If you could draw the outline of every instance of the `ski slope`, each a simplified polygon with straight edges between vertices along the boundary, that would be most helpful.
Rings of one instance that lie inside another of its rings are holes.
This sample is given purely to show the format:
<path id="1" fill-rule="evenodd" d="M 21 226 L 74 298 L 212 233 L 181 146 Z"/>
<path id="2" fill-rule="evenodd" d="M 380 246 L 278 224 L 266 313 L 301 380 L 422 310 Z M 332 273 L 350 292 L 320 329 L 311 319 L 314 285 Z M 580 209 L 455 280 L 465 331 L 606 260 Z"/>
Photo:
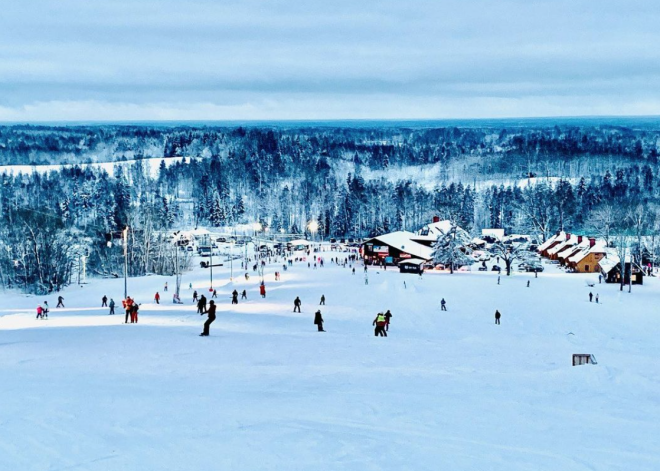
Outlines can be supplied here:
<path id="1" fill-rule="evenodd" d="M 152 276 L 129 280 L 129 293 L 142 303 L 139 325 L 124 324 L 120 308 L 124 280 L 99 280 L 63 291 L 66 308 L 55 310 L 56 296 L 49 296 L 50 320 L 35 320 L 35 307 L 45 298 L 6 292 L 0 305 L 0 470 L 140 470 L 553 470 L 660 470 L 657 438 L 660 434 L 659 324 L 655 308 L 660 290 L 656 278 L 629 294 L 612 285 L 587 286 L 587 282 L 598 282 L 594 275 L 566 275 L 549 267 L 536 279 L 531 275 L 502 276 L 498 286 L 496 273 L 429 273 L 421 277 L 369 268 L 367 286 L 360 265 L 353 276 L 349 270 L 326 262 L 335 254 L 323 252 L 327 266 L 315 270 L 300 262 L 282 273 L 282 280 L 275 283 L 273 273 L 282 263 L 269 265 L 265 272 L 267 299 L 259 298 L 257 274 L 230 282 L 227 266 L 213 270 L 219 295 L 218 317 L 208 338 L 199 337 L 205 317 L 195 313 L 188 282 L 201 292 L 209 286 L 207 270 L 196 268 L 183 276 L 182 307 L 170 303 L 175 278 Z M 388 309 L 394 314 L 388 338 L 375 338 L 371 324 L 377 312 Z M 593 353 L 598 365 L 570 366 L 572 353 Z M 318 333 L 312 321 L 322 293 L 326 333 Z M 99 306 L 105 293 L 119 304 L 115 317 Z M 247 289 L 249 301 L 230 306 L 230 291 Z M 294 297 L 302 298 L 302 313 L 292 313 Z M 602 304 L 588 303 L 589 290 L 599 294 Z M 502 312 L 502 324 L 494 325 L 494 309 Z M 447 299 L 448 312 L 440 312 L 440 297 Z M 162 293 L 161 305 L 152 304 L 155 291 Z M 171 293 L 161 290 L 167 280 Z"/>

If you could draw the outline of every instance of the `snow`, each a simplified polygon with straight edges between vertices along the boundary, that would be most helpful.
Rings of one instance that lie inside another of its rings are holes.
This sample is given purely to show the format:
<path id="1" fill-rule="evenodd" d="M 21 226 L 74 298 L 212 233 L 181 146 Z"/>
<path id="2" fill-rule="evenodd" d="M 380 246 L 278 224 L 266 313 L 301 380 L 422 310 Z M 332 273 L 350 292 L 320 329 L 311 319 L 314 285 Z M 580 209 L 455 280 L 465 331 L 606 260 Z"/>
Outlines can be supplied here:
<path id="1" fill-rule="evenodd" d="M 174 163 L 179 162 L 186 157 L 171 157 L 167 158 L 161 157 L 156 158 L 147 158 L 136 160 L 126 160 L 106 162 L 97 162 L 85 164 L 79 164 L 75 165 L 71 164 L 57 165 L 59 164 L 39 165 L 0 165 L 0 174 L 6 174 L 14 176 L 21 174 L 31 174 L 33 173 L 46 174 L 52 171 L 59 171 L 64 168 L 72 168 L 76 166 L 84 169 L 89 168 L 98 170 L 103 168 L 107 173 L 112 174 L 115 166 L 130 166 L 139 163 L 143 164 L 151 177 L 157 177 L 162 160 L 168 167 Z"/>
<path id="2" fill-rule="evenodd" d="M 48 321 L 35 320 L 35 307 L 45 299 L 6 291 L 0 305 L 0 469 L 5 470 L 324 470 L 587 470 L 660 470 L 657 437 L 660 432 L 658 321 L 652 309 L 660 293 L 659 280 L 650 277 L 630 294 L 613 285 L 598 284 L 597 274 L 565 274 L 549 264 L 539 277 L 522 273 L 507 277 L 490 272 L 403 274 L 369 268 L 369 285 L 346 269 L 332 264 L 313 270 L 303 261 L 283 272 L 280 261 L 265 268 L 266 300 L 258 296 L 259 277 L 252 272 L 249 282 L 240 276 L 230 283 L 227 265 L 213 271 L 219 295 L 218 317 L 208 338 L 198 338 L 204 318 L 195 313 L 188 288 L 181 290 L 185 305 L 170 304 L 175 277 L 152 276 L 129 280 L 129 293 L 142 303 L 139 325 L 123 324 L 123 315 L 109 316 L 99 301 L 105 293 L 119 304 L 124 280 L 97 280 L 64 290 L 66 309 L 54 309 L 57 296 L 47 296 L 52 311 Z M 377 313 L 387 309 L 394 314 L 388 338 L 374 338 L 371 322 Z M 209 289 L 208 270 L 194 268 L 183 275 L 184 288 L 191 282 L 198 291 Z M 571 354 L 595 354 L 599 364 L 571 367 Z M 249 300 L 232 307 L 228 300 L 233 289 L 248 291 Z M 317 333 L 312 318 L 320 307 L 327 333 Z M 159 306 L 152 303 L 153 295 L 167 281 L 170 287 Z M 295 296 L 302 297 L 302 314 L 291 313 Z M 599 292 L 601 304 L 588 303 L 588 291 Z M 502 325 L 494 325 L 494 309 L 502 312 Z M 448 312 L 440 312 L 439 299 L 447 300 Z M 274 270 L 282 271 L 282 281 L 274 282 Z M 317 306 L 322 293 L 327 297 L 327 306 Z"/>
<path id="3" fill-rule="evenodd" d="M 542 244 L 536 249 L 540 252 L 544 251 L 554 243 L 559 240 L 565 240 L 565 233 L 562 231 L 557 234 L 555 234 L 549 238 Z"/>

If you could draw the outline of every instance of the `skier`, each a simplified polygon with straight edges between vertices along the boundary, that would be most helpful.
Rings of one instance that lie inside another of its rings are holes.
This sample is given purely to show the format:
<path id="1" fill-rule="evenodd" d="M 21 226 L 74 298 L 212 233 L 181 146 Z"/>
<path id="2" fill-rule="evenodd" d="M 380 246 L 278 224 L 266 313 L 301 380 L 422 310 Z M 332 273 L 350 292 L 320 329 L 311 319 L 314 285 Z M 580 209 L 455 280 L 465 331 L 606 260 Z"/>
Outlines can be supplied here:
<path id="1" fill-rule="evenodd" d="M 249 279 L 249 275 L 246 271 L 245 276 L 245 280 L 248 281 Z"/>
<path id="2" fill-rule="evenodd" d="M 593 295 L 590 291 L 589 296 L 589 301 L 592 302 L 593 296 Z"/>
<path id="3" fill-rule="evenodd" d="M 595 302 L 598 303 L 599 303 L 599 297 L 598 292 L 595 297 Z"/>
<path id="4" fill-rule="evenodd" d="M 441 311 L 447 311 L 446 304 L 446 302 L 444 298 L 442 298 L 441 301 Z"/>
<path id="5" fill-rule="evenodd" d="M 168 284 L 169 283 L 165 282 L 164 287 L 164 292 L 167 292 L 168 290 Z"/>
<path id="6" fill-rule="evenodd" d="M 115 309 L 114 311 L 115 305 L 115 303 L 113 299 L 112 298 L 110 299 L 109 308 L 110 310 L 109 315 L 114 315 L 115 313 Z"/>
<path id="7" fill-rule="evenodd" d="M 154 297 L 154 301 L 157 303 L 155 304 L 159 304 L 160 296 L 159 292 L 156 292 L 155 296 Z"/>
<path id="8" fill-rule="evenodd" d="M 385 330 L 388 331 L 391 319 L 393 316 L 390 311 L 388 309 L 384 315 L 385 319 Z"/>
<path id="9" fill-rule="evenodd" d="M 203 295 L 201 295 L 198 305 L 198 312 L 205 313 L 206 313 L 207 309 L 207 300 L 205 296 Z"/>
<path id="10" fill-rule="evenodd" d="M 368 285 L 368 277 L 365 272 L 364 283 L 366 285 Z"/>
<path id="11" fill-rule="evenodd" d="M 36 315 L 36 319 L 42 318 L 43 320 L 43 309 L 41 305 L 38 305 L 38 306 L 36 310 L 37 314 Z"/>
<path id="12" fill-rule="evenodd" d="M 63 303 L 64 299 L 61 295 L 59 296 L 58 297 L 58 305 L 57 303 L 56 308 L 62 307 L 63 308 L 65 307 Z"/>
<path id="13" fill-rule="evenodd" d="M 178 294 L 174 293 L 173 296 L 173 303 L 176 304 L 183 304 L 183 303 L 180 298 Z"/>
<path id="14" fill-rule="evenodd" d="M 301 301 L 299 297 L 296 297 L 294 301 L 294 307 L 293 312 L 297 312 L 296 311 L 300 313 L 301 312 L 300 307 L 301 309 Z"/>
<path id="15" fill-rule="evenodd" d="M 599 284 L 603 283 L 602 282 L 602 274 L 599 274 Z"/>
<path id="16" fill-rule="evenodd" d="M 324 321 L 322 317 L 320 309 L 315 312 L 314 324 L 316 324 L 318 328 L 318 332 L 326 332 L 323 328 L 323 323 Z"/>
<path id="17" fill-rule="evenodd" d="M 213 289 L 212 298 L 217 298 L 217 290 L 215 289 Z"/>
<path id="18" fill-rule="evenodd" d="M 133 303 L 131 307 L 130 318 L 131 316 L 131 323 L 138 323 L 138 314 L 139 306 L 137 303 Z"/>
<path id="19" fill-rule="evenodd" d="M 266 291 L 265 284 L 262 282 L 260 286 L 260 293 L 263 299 L 264 298 L 266 297 Z"/>
<path id="20" fill-rule="evenodd" d="M 500 277 L 498 274 L 497 283 L 499 286 L 500 284 Z"/>
<path id="21" fill-rule="evenodd" d="M 215 321 L 216 317 L 216 305 L 212 299 L 209 304 L 209 308 L 207 312 L 208 318 L 204 324 L 204 329 L 200 336 L 209 336 L 210 325 Z"/>
<path id="22" fill-rule="evenodd" d="M 320 304 L 318 305 L 325 305 L 325 297 L 322 293 L 322 295 L 320 299 Z"/>
<path id="23" fill-rule="evenodd" d="M 353 267 L 352 270 L 352 275 L 355 275 L 355 267 Z"/>
<path id="24" fill-rule="evenodd" d="M 49 309 L 48 302 L 45 300 L 43 304 L 43 314 L 45 318 L 48 318 Z"/>
<path id="25" fill-rule="evenodd" d="M 497 309 L 496 311 L 495 314 L 495 324 L 499 325 L 500 323 L 501 314 L 500 313 Z"/>
<path id="26" fill-rule="evenodd" d="M 108 299 L 106 295 L 105 294 L 102 298 L 102 307 L 107 307 L 107 301 Z"/>
<path id="27" fill-rule="evenodd" d="M 198 294 L 196 290 L 195 290 L 193 294 L 193 302 L 197 302 L 198 300 Z"/>
<path id="28" fill-rule="evenodd" d="M 129 317 L 130 315 L 131 317 L 131 309 L 134 301 L 129 296 L 124 300 L 123 299 L 122 304 L 125 309 L 125 323 L 128 323 Z"/>
<path id="29" fill-rule="evenodd" d="M 232 293 L 232 299 L 231 304 L 238 304 L 238 293 L 235 289 Z"/>
<path id="30" fill-rule="evenodd" d="M 243 299 L 247 300 L 247 293 L 245 289 L 244 289 L 241 294 L 241 298 L 243 301 Z"/>
<path id="31" fill-rule="evenodd" d="M 191 290 L 193 288 L 192 283 L 189 283 L 189 290 Z"/>
<path id="32" fill-rule="evenodd" d="M 375 336 L 387 336 L 387 334 L 384 328 L 386 324 L 386 320 L 385 316 L 381 313 L 378 313 L 372 324 L 373 325 L 375 325 Z"/>
<path id="33" fill-rule="evenodd" d="M 530 280 L 527 280 L 527 286 L 529 289 L 530 285 Z"/>

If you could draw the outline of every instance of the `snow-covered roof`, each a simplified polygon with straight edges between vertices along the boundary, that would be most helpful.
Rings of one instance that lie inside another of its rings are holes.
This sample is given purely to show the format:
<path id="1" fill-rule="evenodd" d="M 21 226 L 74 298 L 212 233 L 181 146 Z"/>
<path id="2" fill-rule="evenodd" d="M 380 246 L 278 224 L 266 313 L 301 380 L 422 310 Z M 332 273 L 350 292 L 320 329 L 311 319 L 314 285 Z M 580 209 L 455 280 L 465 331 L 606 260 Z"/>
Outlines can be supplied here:
<path id="1" fill-rule="evenodd" d="M 407 231 L 397 231 L 394 232 L 374 237 L 366 242 L 369 242 L 375 240 L 422 259 L 427 260 L 432 258 L 433 249 L 417 242 L 411 239 L 418 238 L 415 234 Z"/>
<path id="2" fill-rule="evenodd" d="M 562 230 L 559 234 L 556 234 L 549 238 L 542 244 L 536 249 L 540 252 L 545 250 L 549 247 L 555 242 L 559 240 L 565 240 L 565 234 Z"/>
<path id="3" fill-rule="evenodd" d="M 305 246 L 311 245 L 311 242 L 308 241 L 304 239 L 297 239 L 290 241 L 289 244 L 294 245 L 307 245 Z"/>
<path id="4" fill-rule="evenodd" d="M 556 245 L 550 249 L 548 250 L 548 254 L 551 255 L 557 254 L 565 249 L 574 245 L 577 243 L 577 236 L 571 235 L 568 240 L 566 240 Z"/>
<path id="5" fill-rule="evenodd" d="M 412 259 L 403 260 L 399 262 L 399 265 L 405 265 L 403 264 L 414 265 L 419 266 L 427 262 L 425 261 L 427 260 L 423 260 L 415 258 L 410 258 Z"/>
<path id="6" fill-rule="evenodd" d="M 578 263 L 591 253 L 604 253 L 606 244 L 604 240 L 597 240 L 594 246 L 590 248 L 590 243 L 588 238 L 584 238 L 582 243 L 577 246 L 581 249 L 568 258 L 568 262 L 573 263 Z"/>
<path id="7" fill-rule="evenodd" d="M 608 273 L 615 267 L 620 263 L 620 259 L 615 250 L 613 249 L 605 249 L 605 257 L 599 261 L 599 265 L 604 272 Z"/>

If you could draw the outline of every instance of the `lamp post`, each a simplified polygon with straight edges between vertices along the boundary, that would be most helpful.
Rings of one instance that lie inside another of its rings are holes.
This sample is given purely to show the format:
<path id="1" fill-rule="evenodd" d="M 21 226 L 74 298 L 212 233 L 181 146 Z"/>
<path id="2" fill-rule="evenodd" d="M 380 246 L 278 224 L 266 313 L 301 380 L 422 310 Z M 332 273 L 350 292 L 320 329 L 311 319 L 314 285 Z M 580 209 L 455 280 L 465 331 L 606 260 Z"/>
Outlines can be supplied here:
<path id="1" fill-rule="evenodd" d="M 313 240 L 315 239 L 315 235 L 317 232 L 319 228 L 319 225 L 317 221 L 315 220 L 313 220 L 308 223 L 308 228 L 310 232 L 312 235 Z"/>
<path id="2" fill-rule="evenodd" d="M 124 299 L 128 298 L 127 297 L 127 285 L 128 263 L 128 253 L 127 249 L 128 239 L 128 234 L 129 228 L 127 225 L 122 232 L 122 236 L 124 244 Z"/>

